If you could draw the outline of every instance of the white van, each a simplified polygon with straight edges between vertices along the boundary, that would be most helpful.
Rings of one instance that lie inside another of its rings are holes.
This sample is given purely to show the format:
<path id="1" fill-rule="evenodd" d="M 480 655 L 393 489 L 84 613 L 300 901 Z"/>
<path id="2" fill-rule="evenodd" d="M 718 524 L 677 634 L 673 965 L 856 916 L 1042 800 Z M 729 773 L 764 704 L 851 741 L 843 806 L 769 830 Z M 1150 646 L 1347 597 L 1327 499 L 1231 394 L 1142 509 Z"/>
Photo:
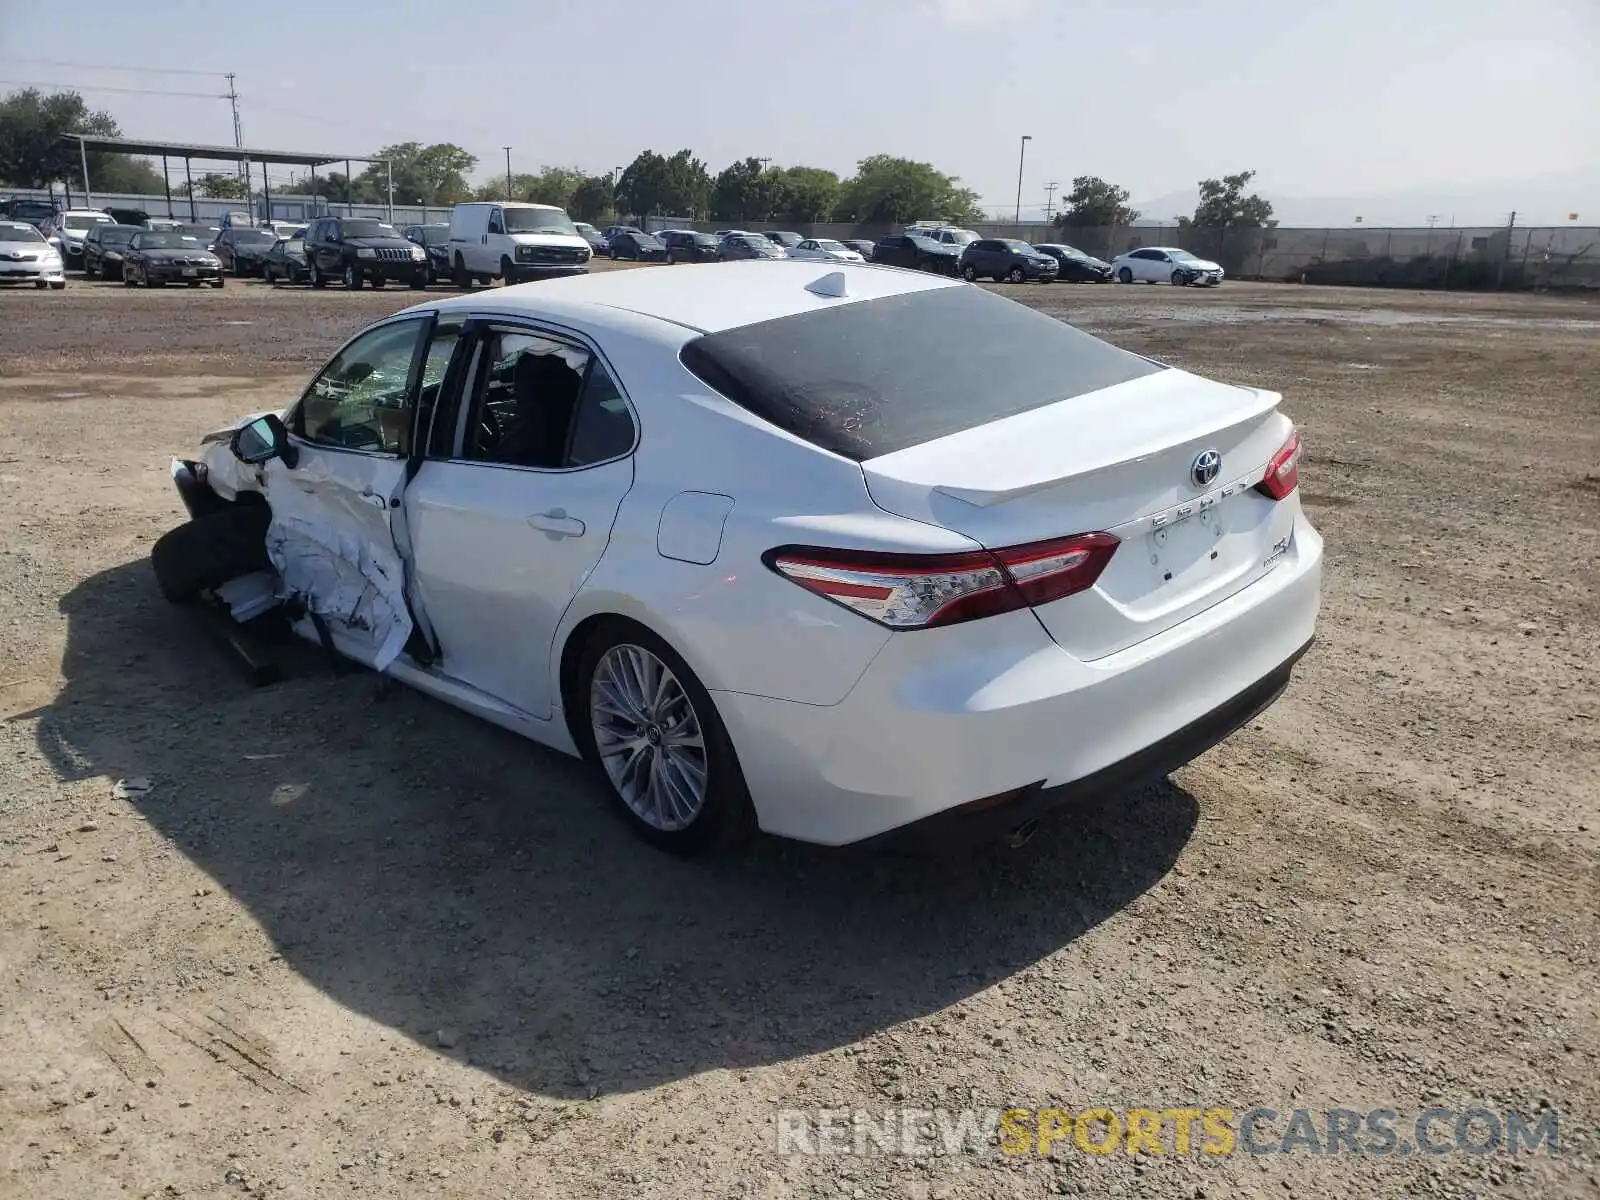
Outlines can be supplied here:
<path id="1" fill-rule="evenodd" d="M 474 202 L 455 205 L 451 214 L 449 244 L 452 278 L 457 287 L 466 288 L 474 281 L 485 283 L 496 277 L 510 283 L 545 275 L 587 272 L 592 251 L 564 210 L 554 206 L 516 202 Z"/>

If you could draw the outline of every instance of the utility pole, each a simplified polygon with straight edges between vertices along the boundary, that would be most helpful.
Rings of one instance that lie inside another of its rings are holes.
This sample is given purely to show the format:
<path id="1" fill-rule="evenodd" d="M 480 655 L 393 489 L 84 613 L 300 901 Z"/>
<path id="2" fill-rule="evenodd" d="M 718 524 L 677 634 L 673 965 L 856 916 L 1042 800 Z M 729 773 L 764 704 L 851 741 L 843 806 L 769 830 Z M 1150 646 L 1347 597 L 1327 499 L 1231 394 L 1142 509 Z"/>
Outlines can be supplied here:
<path id="1" fill-rule="evenodd" d="M 1058 181 L 1053 181 L 1046 184 L 1046 189 L 1047 199 L 1045 209 L 1045 219 L 1048 224 L 1053 215 L 1053 195 L 1060 185 Z"/>
<path id="2" fill-rule="evenodd" d="M 236 150 L 243 150 L 242 127 L 239 110 L 239 98 L 235 84 L 235 73 L 224 74 L 230 88 L 225 97 L 230 101 Z M 248 161 L 241 156 L 237 164 L 238 176 L 244 185 L 247 214 L 253 218 L 253 208 Z"/>
<path id="3" fill-rule="evenodd" d="M 1014 216 L 1014 223 L 1020 224 L 1020 203 L 1023 175 L 1023 167 L 1027 142 L 1031 140 L 1031 135 L 1022 135 L 1020 141 L 1018 178 Z"/>
<path id="4" fill-rule="evenodd" d="M 512 176 L 511 167 L 511 153 L 512 147 L 508 145 L 503 147 L 506 158 L 506 177 L 505 199 L 509 201 L 511 197 Z"/>
<path id="5" fill-rule="evenodd" d="M 1512 233 L 1514 229 L 1517 214 L 1514 209 L 1509 215 L 1505 235 L 1505 247 L 1500 261 L 1497 265 L 1496 289 L 1503 288 L 1504 282 L 1505 266 L 1510 254 Z"/>

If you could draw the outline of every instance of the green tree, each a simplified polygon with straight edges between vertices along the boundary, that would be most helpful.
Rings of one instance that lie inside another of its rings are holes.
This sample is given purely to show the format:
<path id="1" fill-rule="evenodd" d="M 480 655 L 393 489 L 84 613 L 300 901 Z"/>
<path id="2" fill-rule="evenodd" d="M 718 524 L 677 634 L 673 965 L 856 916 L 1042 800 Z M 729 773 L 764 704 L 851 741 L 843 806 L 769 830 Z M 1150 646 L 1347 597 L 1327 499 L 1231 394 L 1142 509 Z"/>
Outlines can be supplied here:
<path id="1" fill-rule="evenodd" d="M 193 195 L 200 197 L 218 199 L 245 199 L 247 194 L 247 184 L 235 175 L 213 172 L 202 175 L 193 181 Z M 187 182 L 174 190 L 186 196 L 191 192 Z"/>
<path id="2" fill-rule="evenodd" d="M 1200 200 L 1191 222 L 1195 227 L 1218 229 L 1261 228 L 1270 219 L 1273 209 L 1270 203 L 1256 194 L 1245 195 L 1245 189 L 1256 174 L 1253 169 L 1215 179 L 1202 180 L 1199 184 Z"/>
<path id="3" fill-rule="evenodd" d="M 711 179 L 703 163 L 693 157 L 689 150 L 683 149 L 668 158 L 651 151 L 642 151 L 623 172 L 615 189 L 618 204 L 627 212 L 642 218 L 655 214 L 698 217 L 706 212 L 712 188 Z"/>
<path id="4" fill-rule="evenodd" d="M 1127 206 L 1131 193 L 1096 176 L 1080 176 L 1074 178 L 1072 191 L 1063 199 L 1063 211 L 1054 219 L 1057 226 L 1084 228 L 1126 226 L 1137 220 L 1140 214 Z"/>
<path id="5" fill-rule="evenodd" d="M 766 220 L 770 215 L 770 182 L 764 180 L 764 172 L 760 159 L 748 157 L 727 166 L 714 180 L 709 199 L 710 216 L 717 221 L 753 221 Z"/>
<path id="6" fill-rule="evenodd" d="M 385 146 L 376 153 L 375 158 L 389 160 L 387 165 L 380 161 L 369 164 L 352 184 L 360 200 L 379 203 L 387 202 L 391 170 L 394 201 L 399 204 L 449 205 L 466 199 L 472 194 L 466 176 L 478 165 L 476 157 L 453 143 L 422 144 L 413 141 Z"/>
<path id="7" fill-rule="evenodd" d="M 826 220 L 832 213 L 839 198 L 841 185 L 838 176 L 834 172 L 819 168 L 796 166 L 779 171 L 781 197 L 779 206 L 785 221 L 803 225 Z"/>
<path id="8" fill-rule="evenodd" d="M 568 202 L 568 214 L 576 220 L 593 222 L 615 213 L 615 199 L 610 176 L 586 176 L 573 190 Z"/>
<path id="9" fill-rule="evenodd" d="M 82 156 L 70 134 L 81 133 L 104 137 L 119 137 L 120 127 L 108 111 L 90 111 L 79 93 L 70 90 L 47 94 L 32 88 L 13 92 L 0 99 L 0 184 L 18 187 L 44 187 L 68 181 L 76 188 L 82 185 Z M 91 192 L 159 193 L 163 187 L 160 175 L 143 160 L 123 155 L 91 152 L 87 157 Z"/>
<path id="10" fill-rule="evenodd" d="M 833 214 L 837 220 L 859 223 L 902 223 L 920 219 L 936 219 L 958 224 L 970 224 L 982 219 L 975 192 L 959 186 L 958 178 L 939 172 L 931 164 L 885 155 L 875 155 L 859 161 L 856 175 L 841 185 Z"/>

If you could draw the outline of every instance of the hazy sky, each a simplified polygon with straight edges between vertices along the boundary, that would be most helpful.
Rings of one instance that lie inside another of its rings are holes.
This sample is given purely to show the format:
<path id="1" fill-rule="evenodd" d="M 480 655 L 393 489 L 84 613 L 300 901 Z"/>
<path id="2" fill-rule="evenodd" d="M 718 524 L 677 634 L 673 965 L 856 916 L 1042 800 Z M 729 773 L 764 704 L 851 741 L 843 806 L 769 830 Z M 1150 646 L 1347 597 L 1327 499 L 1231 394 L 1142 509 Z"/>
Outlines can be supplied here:
<path id="1" fill-rule="evenodd" d="M 1186 190 L 1202 177 L 1255 167 L 1261 191 L 1297 196 L 1353 196 L 1395 191 L 1454 190 L 1600 164 L 1600 0 L 1315 0 L 1299 5 L 1237 0 L 1066 3 L 1050 0 L 820 0 L 792 7 L 728 0 L 532 0 L 450 4 L 419 0 L 288 6 L 136 0 L 0 0 L 0 91 L 35 82 L 79 86 L 92 106 L 112 110 L 128 136 L 231 144 L 234 132 L 225 100 L 118 92 L 111 88 L 214 93 L 226 90 L 220 76 L 106 70 L 120 66 L 237 72 L 245 145 L 344 153 L 402 140 L 456 141 L 480 157 L 479 178 L 502 170 L 507 143 L 517 171 L 558 163 L 602 172 L 627 163 L 639 150 L 691 148 L 714 171 L 747 154 L 849 173 L 859 158 L 880 151 L 931 161 L 978 191 L 986 208 L 1010 208 L 1016 197 L 1019 135 L 1031 133 L 1023 181 L 1024 208 L 1041 205 L 1046 183 L 1094 173 L 1125 185 L 1138 201 Z"/>

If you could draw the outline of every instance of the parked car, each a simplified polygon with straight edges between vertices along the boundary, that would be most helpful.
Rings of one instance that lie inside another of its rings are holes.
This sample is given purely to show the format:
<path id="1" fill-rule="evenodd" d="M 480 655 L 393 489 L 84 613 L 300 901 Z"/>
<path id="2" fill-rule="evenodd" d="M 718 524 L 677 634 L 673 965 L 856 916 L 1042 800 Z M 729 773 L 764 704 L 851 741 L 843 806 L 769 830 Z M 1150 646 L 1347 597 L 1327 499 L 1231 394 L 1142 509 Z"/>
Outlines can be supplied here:
<path id="1" fill-rule="evenodd" d="M 205 223 L 179 223 L 174 229 L 182 236 L 197 240 L 208 250 L 214 245 L 221 232 L 220 228 Z"/>
<path id="2" fill-rule="evenodd" d="M 195 287 L 205 282 L 218 289 L 226 285 L 220 260 L 198 239 L 175 232 L 140 230 L 131 238 L 124 253 L 122 282 L 127 286 L 160 287 L 171 281 Z"/>
<path id="3" fill-rule="evenodd" d="M 872 257 L 875 243 L 867 239 L 847 239 L 840 239 L 845 246 L 860 253 L 865 261 L 872 261 Z"/>
<path id="4" fill-rule="evenodd" d="M 80 270 L 83 262 L 83 238 L 91 227 L 97 224 L 114 224 L 110 217 L 97 210 L 72 209 L 56 213 L 45 232 L 46 239 L 56 245 L 68 270 Z"/>
<path id="5" fill-rule="evenodd" d="M 231 225 L 220 232 L 212 246 L 212 252 L 221 260 L 223 268 L 236 276 L 259 276 L 267 254 L 278 239 L 271 231 Z"/>
<path id="6" fill-rule="evenodd" d="M 1316 629 L 1322 543 L 1299 504 L 1300 438 L 1274 392 L 1213 382 L 1113 346 L 986 290 L 922 274 L 839 263 L 850 301 L 815 291 L 816 264 L 773 261 L 726 273 L 709 294 L 699 273 L 609 272 L 499 293 L 488 321 L 466 297 L 418 305 L 356 333 L 279 413 L 250 415 L 171 467 L 191 519 L 154 543 L 152 567 L 166 597 L 250 612 L 279 603 L 300 637 L 541 743 L 588 759 L 619 816 L 648 841 L 678 853 L 711 850 L 750 828 L 821 843 L 1025 837 L 1057 805 L 1116 794 L 1185 763 L 1254 718 L 1282 692 Z"/>
<path id="7" fill-rule="evenodd" d="M 44 235 L 47 227 L 54 219 L 59 209 L 54 202 L 25 197 L 14 197 L 6 202 L 0 216 L 8 220 L 31 224 Z"/>
<path id="8" fill-rule="evenodd" d="M 1058 263 L 1058 280 L 1069 282 L 1108 282 L 1113 278 L 1111 264 L 1089 255 L 1069 245 L 1050 243 L 1035 243 L 1033 249 L 1053 257 Z"/>
<path id="9" fill-rule="evenodd" d="M 310 285 L 320 289 L 336 279 L 348 290 L 358 290 L 368 283 L 380 288 L 388 282 L 406 283 L 415 290 L 425 287 L 427 282 L 427 256 L 423 249 L 406 240 L 394 226 L 375 218 L 325 216 L 317 219 L 309 225 L 304 237 Z"/>
<path id="10" fill-rule="evenodd" d="M 146 223 L 147 228 L 158 231 L 169 231 L 178 229 L 183 223 L 177 219 L 169 217 L 165 218 L 151 217 Z"/>
<path id="11" fill-rule="evenodd" d="M 263 261 L 262 276 L 268 283 L 282 282 L 292 284 L 309 283 L 310 278 L 304 236 L 277 239 Z"/>
<path id="12" fill-rule="evenodd" d="M 613 235 L 610 240 L 609 255 L 614 260 L 647 261 L 667 261 L 667 247 L 661 240 L 651 234 L 639 232 L 622 232 Z"/>
<path id="13" fill-rule="evenodd" d="M 122 224 L 98 223 L 88 229 L 83 240 L 83 270 L 86 278 L 91 279 L 98 277 L 113 281 L 122 277 L 124 256 L 127 246 L 133 235 L 141 231 L 142 227 Z"/>
<path id="14" fill-rule="evenodd" d="M 1016 239 L 980 239 L 965 245 L 959 259 L 960 274 L 969 282 L 984 277 L 1017 283 L 1026 281 L 1051 282 L 1057 277 L 1058 267 L 1055 259 L 1034 249 L 1029 243 Z"/>
<path id="15" fill-rule="evenodd" d="M 655 236 L 666 248 L 668 262 L 714 262 L 718 260 L 718 240 L 713 234 L 683 230 L 661 232 Z"/>
<path id="16" fill-rule="evenodd" d="M 763 236 L 787 250 L 791 250 L 803 240 L 799 234 L 791 231 L 766 231 Z"/>
<path id="17" fill-rule="evenodd" d="M 800 260 L 844 262 L 861 262 L 865 261 L 860 253 L 833 239 L 804 239 L 788 249 L 789 256 Z"/>
<path id="18" fill-rule="evenodd" d="M 149 214 L 143 210 L 139 209 L 113 206 L 107 206 L 101 210 L 115 222 L 122 225 L 141 227 L 147 227 L 150 219 Z"/>
<path id="19" fill-rule="evenodd" d="M 575 220 L 574 226 L 578 233 L 589 245 L 592 254 L 599 254 L 605 252 L 606 248 L 601 232 L 591 224 Z"/>
<path id="20" fill-rule="evenodd" d="M 718 247 L 718 256 L 720 261 L 755 259 L 779 259 L 788 257 L 788 251 L 781 245 L 761 235 L 752 233 L 734 233 L 723 238 Z"/>
<path id="21" fill-rule="evenodd" d="M 58 251 L 31 222 L 20 219 L 0 221 L 0 283 L 32 282 L 39 290 L 48 287 L 59 290 L 66 286 L 64 264 Z"/>
<path id="22" fill-rule="evenodd" d="M 633 226 L 625 225 L 612 225 L 601 231 L 602 243 L 601 252 L 610 254 L 611 239 L 620 233 L 643 233 L 643 230 Z"/>
<path id="23" fill-rule="evenodd" d="M 1214 286 L 1221 284 L 1224 275 L 1223 268 L 1215 262 L 1200 259 L 1182 249 L 1169 247 L 1144 247 L 1115 256 L 1110 265 L 1119 282 L 1171 283 L 1176 286 L 1195 284 Z"/>
<path id="24" fill-rule="evenodd" d="M 448 223 L 430 223 L 407 226 L 402 232 L 406 239 L 423 248 L 428 257 L 428 284 L 434 284 L 445 278 L 452 277 L 452 264 L 450 242 L 450 227 Z"/>
<path id="25" fill-rule="evenodd" d="M 913 225 L 904 230 L 906 234 L 927 238 L 945 245 L 953 246 L 958 250 L 979 239 L 979 235 L 973 231 L 957 227 L 925 225 Z"/>
<path id="26" fill-rule="evenodd" d="M 457 287 L 468 288 L 474 280 L 486 283 L 493 277 L 511 283 L 552 275 L 587 272 L 592 255 L 588 243 L 580 236 L 564 209 L 549 205 L 507 202 L 475 202 L 455 205 L 450 222 L 451 275 Z"/>
<path id="27" fill-rule="evenodd" d="M 958 274 L 959 247 L 915 234 L 886 235 L 873 245 L 872 262 L 907 268 L 933 271 L 940 274 L 953 275 Z"/>

